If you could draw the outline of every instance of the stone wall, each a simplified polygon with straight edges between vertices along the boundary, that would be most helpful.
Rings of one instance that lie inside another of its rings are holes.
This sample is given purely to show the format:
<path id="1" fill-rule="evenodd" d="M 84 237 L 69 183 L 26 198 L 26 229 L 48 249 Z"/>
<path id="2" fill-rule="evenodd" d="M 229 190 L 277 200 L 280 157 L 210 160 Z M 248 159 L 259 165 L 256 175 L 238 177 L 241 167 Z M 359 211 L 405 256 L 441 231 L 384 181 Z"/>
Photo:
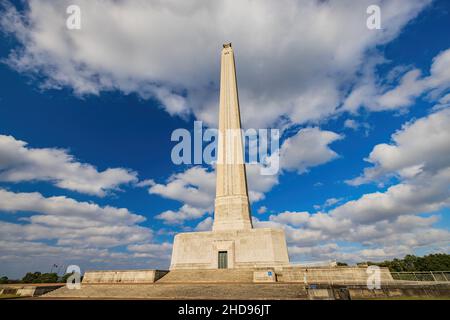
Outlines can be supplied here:
<path id="1" fill-rule="evenodd" d="M 310 283 L 366 283 L 369 276 L 366 272 L 367 268 L 363 267 L 331 267 L 327 268 L 321 267 L 314 267 L 310 268 L 291 266 L 293 267 L 283 267 L 281 272 L 277 272 L 277 281 L 282 282 L 302 282 L 307 284 Z M 392 282 L 393 280 L 388 268 L 380 268 L 380 277 L 381 283 Z"/>
<path id="2" fill-rule="evenodd" d="M 401 297 L 405 298 L 408 297 L 427 297 L 431 298 L 444 297 L 450 297 L 450 284 L 438 283 L 411 284 L 399 283 L 398 284 L 392 283 L 392 284 L 384 286 L 377 290 L 371 290 L 366 287 L 360 286 L 348 286 L 348 289 L 351 299 L 385 299 Z"/>
<path id="3" fill-rule="evenodd" d="M 65 284 L 5 284 L 0 286 L 0 295 L 4 294 L 8 294 L 15 295 L 23 297 L 29 297 L 38 296 L 65 286 Z"/>
<path id="4" fill-rule="evenodd" d="M 306 297 L 311 300 L 344 300 L 391 299 L 406 299 L 409 297 L 414 297 L 415 299 L 426 298 L 431 298 L 450 297 L 450 284 L 440 283 L 432 284 L 434 283 L 415 284 L 397 283 L 393 282 L 388 285 L 384 285 L 379 289 L 369 289 L 363 285 L 332 285 L 326 284 L 309 286 L 305 286 L 306 292 Z"/>
<path id="5" fill-rule="evenodd" d="M 159 270 L 110 270 L 106 271 L 86 271 L 84 275 L 82 283 L 84 284 L 97 283 L 152 283 L 156 281 L 160 278 L 167 273 L 167 271 Z"/>

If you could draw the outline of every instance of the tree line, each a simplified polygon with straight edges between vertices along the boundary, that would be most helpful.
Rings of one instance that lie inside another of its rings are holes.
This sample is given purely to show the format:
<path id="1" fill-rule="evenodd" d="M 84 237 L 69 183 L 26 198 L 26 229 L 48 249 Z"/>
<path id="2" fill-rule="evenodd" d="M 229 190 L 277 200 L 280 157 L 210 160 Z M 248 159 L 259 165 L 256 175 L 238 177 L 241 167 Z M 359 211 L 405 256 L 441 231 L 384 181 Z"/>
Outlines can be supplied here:
<path id="1" fill-rule="evenodd" d="M 50 273 L 32 272 L 28 272 L 23 278 L 19 280 L 15 280 L 9 279 L 6 276 L 0 277 L 0 284 L 24 283 L 65 283 L 70 275 L 72 275 L 71 273 L 67 273 L 59 277 L 57 273 Z"/>
<path id="2" fill-rule="evenodd" d="M 367 262 L 368 265 L 377 265 L 381 267 L 387 267 L 390 271 L 395 272 L 405 272 L 428 271 L 450 271 L 450 254 L 431 254 L 420 257 L 413 255 L 407 255 L 402 259 L 395 259 L 388 261 L 380 262 L 382 263 Z"/>
<path id="3" fill-rule="evenodd" d="M 390 271 L 395 272 L 408 272 L 431 271 L 450 271 L 450 254 L 432 254 L 420 257 L 413 255 L 407 255 L 402 259 L 396 258 L 392 260 L 386 260 L 382 262 L 373 262 L 369 261 L 357 263 L 358 266 L 377 265 L 381 267 L 387 267 Z M 344 262 L 337 262 L 337 266 L 348 266 L 348 264 Z"/>
<path id="4" fill-rule="evenodd" d="M 392 272 L 408 272 L 431 271 L 450 271 L 450 254 L 439 253 L 437 254 L 431 254 L 420 257 L 413 255 L 407 255 L 402 259 L 396 258 L 392 260 L 386 260 L 382 262 L 373 262 L 369 261 L 357 263 L 358 266 L 375 265 L 382 267 L 387 267 Z M 337 266 L 347 266 L 348 264 L 344 262 L 337 262 Z"/>

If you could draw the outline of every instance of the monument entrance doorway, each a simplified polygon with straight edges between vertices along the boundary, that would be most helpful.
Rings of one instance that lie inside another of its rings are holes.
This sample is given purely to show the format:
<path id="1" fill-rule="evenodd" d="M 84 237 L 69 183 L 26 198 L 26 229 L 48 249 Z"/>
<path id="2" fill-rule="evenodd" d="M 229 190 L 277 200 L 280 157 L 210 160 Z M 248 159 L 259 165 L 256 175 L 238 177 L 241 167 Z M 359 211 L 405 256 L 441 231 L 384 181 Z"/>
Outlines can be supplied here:
<path id="1" fill-rule="evenodd" d="M 226 251 L 219 251 L 218 254 L 218 268 L 221 269 L 227 269 L 228 267 L 228 255 L 227 257 L 228 252 Z"/>

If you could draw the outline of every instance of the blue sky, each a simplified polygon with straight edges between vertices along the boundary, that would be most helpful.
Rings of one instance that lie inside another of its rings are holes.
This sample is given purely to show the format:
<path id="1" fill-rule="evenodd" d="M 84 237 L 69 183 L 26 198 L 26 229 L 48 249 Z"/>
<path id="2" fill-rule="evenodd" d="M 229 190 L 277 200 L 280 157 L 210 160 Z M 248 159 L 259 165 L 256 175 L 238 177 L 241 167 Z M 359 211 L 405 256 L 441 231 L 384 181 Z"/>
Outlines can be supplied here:
<path id="1" fill-rule="evenodd" d="M 248 169 L 254 226 L 285 227 L 291 262 L 337 260 L 350 262 L 389 259 L 411 253 L 449 252 L 450 158 L 450 34 L 450 7 L 447 1 L 342 1 L 338 2 L 296 1 L 231 4 L 231 0 L 205 4 L 199 1 L 173 2 L 54 1 L 34 0 L 25 5 L 20 2 L 1 1 L 0 89 L 0 273 L 16 278 L 32 270 L 49 271 L 52 265 L 78 264 L 84 270 L 92 268 L 168 268 L 173 233 L 209 229 L 213 212 L 214 173 L 211 167 L 172 164 L 170 135 L 177 127 L 192 130 L 195 119 L 214 129 L 217 122 L 220 44 L 232 40 L 235 53 L 243 124 L 247 128 L 276 128 L 282 130 L 281 151 L 281 170 L 277 176 L 259 176 L 257 168 Z M 68 30 L 65 25 L 67 5 L 77 3 L 82 13 L 81 30 Z M 381 31 L 366 28 L 366 6 L 375 3 L 381 7 Z"/>

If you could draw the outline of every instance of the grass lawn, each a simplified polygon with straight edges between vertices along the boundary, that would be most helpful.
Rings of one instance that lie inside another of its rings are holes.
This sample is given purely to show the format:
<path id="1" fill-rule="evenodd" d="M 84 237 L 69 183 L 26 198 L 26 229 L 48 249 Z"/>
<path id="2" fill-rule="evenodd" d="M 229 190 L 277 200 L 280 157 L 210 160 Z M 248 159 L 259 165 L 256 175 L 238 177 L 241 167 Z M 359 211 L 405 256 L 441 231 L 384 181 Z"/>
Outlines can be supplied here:
<path id="1" fill-rule="evenodd" d="M 21 296 L 14 294 L 0 294 L 0 299 L 11 299 L 18 298 Z"/>

